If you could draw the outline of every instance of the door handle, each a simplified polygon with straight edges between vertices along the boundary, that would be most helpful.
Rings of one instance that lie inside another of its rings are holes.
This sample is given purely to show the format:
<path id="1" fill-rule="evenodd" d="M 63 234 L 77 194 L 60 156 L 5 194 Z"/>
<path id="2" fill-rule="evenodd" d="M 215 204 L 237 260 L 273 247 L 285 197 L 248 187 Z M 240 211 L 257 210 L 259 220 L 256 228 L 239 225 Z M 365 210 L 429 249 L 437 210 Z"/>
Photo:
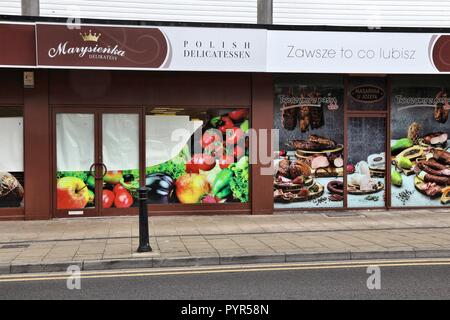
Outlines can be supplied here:
<path id="1" fill-rule="evenodd" d="M 91 176 L 93 176 L 95 180 L 102 180 L 106 175 L 108 171 L 106 165 L 103 163 L 93 163 L 90 167 L 89 171 Z M 103 172 L 99 175 L 95 174 L 97 173 L 95 169 L 98 167 L 96 166 L 102 166 Z"/>
<path id="2" fill-rule="evenodd" d="M 103 179 L 106 175 L 108 171 L 108 170 L 105 164 L 103 163 L 99 163 L 102 167 L 104 170 L 101 178 L 99 179 Z"/>

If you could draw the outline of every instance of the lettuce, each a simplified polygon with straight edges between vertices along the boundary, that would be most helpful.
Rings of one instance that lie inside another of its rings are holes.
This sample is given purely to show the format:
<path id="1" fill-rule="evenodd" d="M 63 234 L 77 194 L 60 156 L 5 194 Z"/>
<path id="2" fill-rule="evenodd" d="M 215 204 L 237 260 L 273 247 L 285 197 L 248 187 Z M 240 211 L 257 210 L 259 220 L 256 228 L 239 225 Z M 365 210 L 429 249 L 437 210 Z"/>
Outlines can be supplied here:
<path id="1" fill-rule="evenodd" d="M 160 173 L 168 175 L 169 176 L 173 178 L 171 179 L 177 180 L 178 178 L 186 173 L 186 167 L 184 161 L 174 161 L 174 159 L 171 160 L 160 164 L 146 168 L 146 174 L 148 175 L 154 173 Z"/>
<path id="2" fill-rule="evenodd" d="M 242 157 L 235 165 L 231 165 L 230 167 L 234 174 L 230 182 L 230 188 L 232 192 L 234 198 L 238 200 L 243 203 L 248 202 L 249 200 L 249 170 L 248 157 Z"/>
<path id="3" fill-rule="evenodd" d="M 87 171 L 58 171 L 57 174 L 57 179 L 64 177 L 72 177 L 79 178 L 85 182 L 86 182 L 89 175 L 89 172 Z"/>

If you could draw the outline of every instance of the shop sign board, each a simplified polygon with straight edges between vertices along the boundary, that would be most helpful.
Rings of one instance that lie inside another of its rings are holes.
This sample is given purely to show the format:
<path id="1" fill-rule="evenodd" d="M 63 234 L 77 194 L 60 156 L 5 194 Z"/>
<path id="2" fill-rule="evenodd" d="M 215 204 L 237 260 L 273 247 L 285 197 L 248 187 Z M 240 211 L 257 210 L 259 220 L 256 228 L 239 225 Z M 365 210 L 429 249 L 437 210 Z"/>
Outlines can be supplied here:
<path id="1" fill-rule="evenodd" d="M 398 73 L 411 74 L 450 73 L 450 35 L 442 34 L 418 33 L 357 32 L 288 31 L 277 31 L 269 30 L 268 35 L 267 72 L 284 72 L 336 73 L 388 73 L 393 74 Z"/>
<path id="2" fill-rule="evenodd" d="M 0 43 L 1 47 L 0 52 L 0 67 L 22 67 L 27 68 L 36 66 L 36 62 L 35 31 L 35 25 L 32 23 L 17 23 L 13 24 L 0 22 Z"/>
<path id="3" fill-rule="evenodd" d="M 0 66 L 51 68 L 110 69 L 141 70 L 199 71 L 259 72 L 282 73 L 344 73 L 389 74 L 423 74 L 450 73 L 450 34 L 418 33 L 317 31 L 273 30 L 246 28 L 234 28 L 158 26 L 135 26 L 82 24 L 79 28 L 69 28 L 67 24 L 49 23 L 0 23 L 0 42 L 7 45 L 0 52 Z"/>
<path id="4" fill-rule="evenodd" d="M 78 29 L 69 29 L 65 24 L 43 24 L 37 23 L 36 27 L 38 67 L 53 68 L 131 69 L 154 70 L 201 71 L 228 71 L 259 72 L 265 70 L 266 56 L 266 31 L 259 29 L 203 28 L 183 27 L 148 27 L 89 25 L 83 25 Z"/>
<path id="5" fill-rule="evenodd" d="M 351 90 L 350 94 L 353 100 L 357 102 L 364 103 L 373 103 L 381 101 L 385 96 L 384 90 L 381 88 L 377 86 L 373 85 L 362 85 L 356 87 Z"/>

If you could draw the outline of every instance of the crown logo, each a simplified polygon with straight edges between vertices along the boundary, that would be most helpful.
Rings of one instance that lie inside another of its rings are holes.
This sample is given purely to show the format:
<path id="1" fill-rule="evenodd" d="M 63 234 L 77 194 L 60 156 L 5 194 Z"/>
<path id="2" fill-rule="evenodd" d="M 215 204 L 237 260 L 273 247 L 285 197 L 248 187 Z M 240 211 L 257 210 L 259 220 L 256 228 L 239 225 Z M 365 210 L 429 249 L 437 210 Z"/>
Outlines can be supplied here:
<path id="1" fill-rule="evenodd" d="M 92 33 L 91 29 L 90 31 L 89 29 L 89 33 L 80 33 L 80 34 L 82 38 L 85 42 L 89 41 L 93 42 L 97 42 L 101 35 L 101 33 L 97 34 L 98 33 Z"/>

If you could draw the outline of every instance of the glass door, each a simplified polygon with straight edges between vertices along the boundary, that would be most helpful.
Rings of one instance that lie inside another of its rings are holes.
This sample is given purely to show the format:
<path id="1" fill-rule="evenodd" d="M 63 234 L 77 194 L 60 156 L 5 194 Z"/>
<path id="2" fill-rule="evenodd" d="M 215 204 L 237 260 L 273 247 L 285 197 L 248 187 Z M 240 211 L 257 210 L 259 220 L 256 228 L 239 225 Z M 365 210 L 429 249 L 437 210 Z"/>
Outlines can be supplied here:
<path id="1" fill-rule="evenodd" d="M 386 117 L 380 116 L 354 115 L 348 118 L 347 129 L 347 134 L 348 144 L 346 188 L 347 192 L 347 202 L 348 208 L 372 208 L 385 207 L 386 181 L 386 168 L 388 168 L 386 154 Z"/>
<path id="2" fill-rule="evenodd" d="M 138 190 L 141 182 L 140 165 L 140 119 L 139 110 L 133 113 L 118 111 L 116 113 L 108 112 L 102 113 L 101 118 L 101 149 L 100 162 L 103 168 L 103 177 L 101 182 L 102 196 L 102 213 L 110 215 L 115 213 L 123 214 L 125 210 L 137 213 L 138 199 Z"/>
<path id="3" fill-rule="evenodd" d="M 138 198 L 138 189 L 141 183 L 140 170 L 141 141 L 140 136 L 141 130 L 140 109 L 101 109 L 97 108 L 93 111 L 86 109 L 77 108 L 72 110 L 60 109 L 54 111 L 55 131 L 55 161 L 54 170 L 56 178 L 54 204 L 56 217 L 79 216 L 91 216 L 123 214 L 137 214 Z"/>
<path id="4" fill-rule="evenodd" d="M 56 195 L 54 203 L 56 210 L 56 216 L 73 216 L 77 215 L 92 216 L 98 214 L 99 203 L 98 198 L 100 191 L 96 183 L 100 176 L 100 171 L 97 165 L 96 130 L 97 132 L 96 115 L 94 112 L 84 112 L 80 110 L 72 112 L 59 112 L 55 114 L 56 128 L 55 140 L 56 156 L 56 164 L 55 168 L 56 180 Z"/>

